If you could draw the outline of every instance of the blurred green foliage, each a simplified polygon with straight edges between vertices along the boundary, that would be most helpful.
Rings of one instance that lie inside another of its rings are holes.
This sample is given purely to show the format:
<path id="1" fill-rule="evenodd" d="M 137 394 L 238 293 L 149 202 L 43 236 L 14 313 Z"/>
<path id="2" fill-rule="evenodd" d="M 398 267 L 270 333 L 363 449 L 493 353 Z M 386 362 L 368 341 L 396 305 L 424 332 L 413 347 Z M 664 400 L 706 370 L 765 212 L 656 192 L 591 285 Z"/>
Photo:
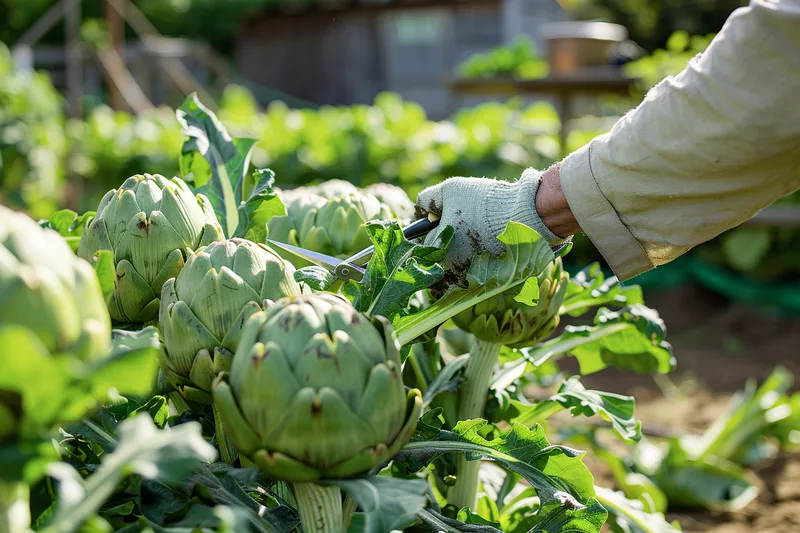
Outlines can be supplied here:
<path id="1" fill-rule="evenodd" d="M 62 97 L 53 87 L 46 75 L 39 73 L 20 73 L 15 69 L 8 49 L 0 42 L 0 201 L 11 205 L 26 206 L 30 212 L 40 216 L 53 211 L 62 192 L 65 170 L 63 163 L 67 146 Z"/>
<path id="2" fill-rule="evenodd" d="M 526 36 L 519 36 L 511 44 L 499 46 L 485 53 L 475 54 L 459 65 L 458 69 L 461 76 L 468 78 L 484 78 L 501 76 L 512 77 L 518 79 L 535 79 L 547 76 L 549 68 L 546 60 L 541 57 L 531 39 Z"/>

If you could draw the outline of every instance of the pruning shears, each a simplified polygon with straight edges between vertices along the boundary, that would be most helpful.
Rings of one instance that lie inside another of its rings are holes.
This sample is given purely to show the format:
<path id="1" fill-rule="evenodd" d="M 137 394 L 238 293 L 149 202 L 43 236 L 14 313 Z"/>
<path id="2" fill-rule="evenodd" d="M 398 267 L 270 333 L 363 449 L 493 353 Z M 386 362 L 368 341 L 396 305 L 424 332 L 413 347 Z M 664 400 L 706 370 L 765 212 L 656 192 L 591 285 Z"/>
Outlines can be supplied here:
<path id="1" fill-rule="evenodd" d="M 338 280 L 350 280 L 359 281 L 364 277 L 365 267 L 375 250 L 373 245 L 345 259 L 335 257 L 268 239 L 267 241 L 270 246 L 281 249 L 316 265 L 328 269 Z M 439 225 L 439 219 L 432 214 L 425 218 L 419 219 L 402 229 L 404 235 L 407 240 L 413 240 L 426 235 Z"/>

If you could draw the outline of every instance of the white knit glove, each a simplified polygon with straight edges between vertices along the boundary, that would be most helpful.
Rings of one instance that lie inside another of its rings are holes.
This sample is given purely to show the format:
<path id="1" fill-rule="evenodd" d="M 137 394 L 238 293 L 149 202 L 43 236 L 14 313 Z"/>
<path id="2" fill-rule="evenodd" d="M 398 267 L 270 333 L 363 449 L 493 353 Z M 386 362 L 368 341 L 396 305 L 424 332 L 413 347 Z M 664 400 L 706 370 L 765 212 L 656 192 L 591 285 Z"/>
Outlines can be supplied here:
<path id="1" fill-rule="evenodd" d="M 440 217 L 440 226 L 426 237 L 425 244 L 432 244 L 446 225 L 451 225 L 455 231 L 449 250 L 445 266 L 462 270 L 466 268 L 475 254 L 487 250 L 496 255 L 504 251 L 505 247 L 496 237 L 505 230 L 507 222 L 514 221 L 527 225 L 539 233 L 553 248 L 569 240 L 560 238 L 550 231 L 540 218 L 535 207 L 535 198 L 541 179 L 541 172 L 531 168 L 526 170 L 518 181 L 513 182 L 484 178 L 450 178 L 439 184 L 425 189 L 418 196 L 416 204 L 418 217 L 432 213 Z"/>

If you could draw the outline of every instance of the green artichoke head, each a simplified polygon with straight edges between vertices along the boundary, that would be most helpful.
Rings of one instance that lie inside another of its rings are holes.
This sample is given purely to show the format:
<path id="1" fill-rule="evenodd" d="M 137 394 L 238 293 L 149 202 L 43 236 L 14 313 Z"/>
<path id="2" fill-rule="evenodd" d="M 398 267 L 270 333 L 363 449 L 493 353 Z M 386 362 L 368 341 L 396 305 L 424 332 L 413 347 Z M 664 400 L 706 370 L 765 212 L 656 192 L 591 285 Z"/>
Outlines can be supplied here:
<path id="1" fill-rule="evenodd" d="M 408 220 L 414 218 L 415 205 L 403 189 L 394 185 L 387 183 L 376 183 L 364 189 L 365 193 L 373 195 L 380 201 L 390 207 L 396 216 L 401 219 Z"/>
<path id="2" fill-rule="evenodd" d="M 179 177 L 169 180 L 162 176 L 145 174 L 128 178 L 119 189 L 109 191 L 102 200 L 93 219 L 82 236 L 78 250 L 78 256 L 90 260 L 98 250 L 109 250 L 114 253 L 116 269 L 116 286 L 109 304 L 111 319 L 121 322 L 142 323 L 157 317 L 159 308 L 159 298 L 163 284 L 179 273 L 188 255 L 201 246 L 224 237 L 209 200 L 202 195 L 195 195 Z"/>
<path id="3" fill-rule="evenodd" d="M 13 361 L 4 361 L 4 357 L 28 361 L 31 365 L 44 364 L 51 358 L 72 357 L 82 362 L 91 362 L 105 357 L 109 353 L 111 334 L 111 323 L 98 280 L 90 264 L 74 255 L 67 243 L 54 231 L 42 228 L 29 217 L 0 206 L 0 365 L 4 368 Z M 0 369 L 0 439 L 14 432 L 24 406 L 14 405 L 19 391 L 15 392 L 15 386 L 24 384 L 4 381 L 3 376 L 14 376 L 13 368 L 9 374 Z M 36 416 L 47 418 L 48 414 L 41 411 Z"/>
<path id="4" fill-rule="evenodd" d="M 251 318 L 245 326 L 229 375 L 221 374 L 214 383 L 214 402 L 228 434 L 240 453 L 250 458 L 268 474 L 286 481 L 312 481 L 322 478 L 347 478 L 366 472 L 394 456 L 410 440 L 422 407 L 421 394 L 415 389 L 406 394 L 401 375 L 400 346 L 388 321 L 382 318 L 370 319 L 356 311 L 348 301 L 332 293 L 318 293 L 279 300 Z"/>
<path id="5" fill-rule="evenodd" d="M 559 310 L 567 289 L 569 276 L 563 268 L 562 258 L 558 257 L 546 267 L 538 277 L 539 289 L 539 300 L 535 306 L 530 306 L 515 300 L 520 288 L 511 289 L 484 301 L 460 313 L 453 318 L 453 322 L 462 329 L 471 333 L 479 340 L 515 347 L 531 346 L 550 335 L 559 324 Z"/>
<path id="6" fill-rule="evenodd" d="M 321 206 L 307 211 L 297 233 L 298 246 L 329 255 L 340 257 L 348 257 L 371 245 L 370 239 L 365 227 L 366 222 L 377 219 L 390 219 L 394 216 L 390 208 L 372 195 L 356 192 L 334 197 Z"/>
<path id="7" fill-rule="evenodd" d="M 238 238 L 214 242 L 193 252 L 178 275 L 164 283 L 160 299 L 159 323 L 166 349 L 162 354 L 161 367 L 167 380 L 188 399 L 202 403 L 209 403 L 212 382 L 218 372 L 229 369 L 232 357 L 237 348 L 244 324 L 251 316 L 260 311 L 269 303 L 287 296 L 301 295 L 300 285 L 293 279 L 294 267 L 265 245 Z"/>
<path id="8" fill-rule="evenodd" d="M 349 181 L 338 179 L 329 179 L 308 188 L 311 192 L 324 198 L 330 199 L 335 197 L 358 192 L 358 188 Z"/>

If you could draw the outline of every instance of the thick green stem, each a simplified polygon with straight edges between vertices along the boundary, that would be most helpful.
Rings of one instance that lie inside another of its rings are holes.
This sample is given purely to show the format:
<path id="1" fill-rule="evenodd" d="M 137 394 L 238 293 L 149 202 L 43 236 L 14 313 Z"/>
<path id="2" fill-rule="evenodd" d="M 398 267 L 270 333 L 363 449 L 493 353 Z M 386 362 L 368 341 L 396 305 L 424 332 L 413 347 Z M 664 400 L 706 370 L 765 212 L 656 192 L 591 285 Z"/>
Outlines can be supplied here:
<path id="1" fill-rule="evenodd" d="M 293 494 L 291 487 L 287 482 L 281 481 L 277 481 L 272 488 L 275 493 L 285 502 L 290 506 L 297 507 L 297 503 Z"/>
<path id="2" fill-rule="evenodd" d="M 212 402 L 212 410 L 214 419 L 215 433 L 217 442 L 222 460 L 229 465 L 233 465 L 237 456 L 237 452 L 230 441 L 226 436 L 224 432 L 224 427 L 219 412 L 214 404 Z"/>
<path id="3" fill-rule="evenodd" d="M 342 500 L 341 489 L 335 486 L 325 486 L 312 483 L 292 483 L 291 487 L 296 501 L 304 533 L 344 533 Z"/>
<path id="4" fill-rule="evenodd" d="M 483 417 L 489 388 L 500 349 L 503 345 L 482 341 L 477 341 L 474 346 L 465 370 L 465 380 L 459 390 L 459 399 L 458 420 L 465 420 Z M 467 506 L 474 510 L 477 496 L 480 461 L 468 461 L 461 454 L 457 459 L 456 483 L 450 490 L 448 494 L 448 503 L 454 504 L 459 508 Z"/>
<path id="5" fill-rule="evenodd" d="M 170 392 L 167 396 L 173 407 L 177 415 L 179 415 L 187 411 L 191 411 L 190 407 L 184 398 L 177 392 Z"/>
<path id="6" fill-rule="evenodd" d="M 0 533 L 26 533 L 30 531 L 30 520 L 31 522 L 29 499 L 29 487 L 24 483 L 13 482 L 0 480 Z"/>
<path id="7" fill-rule="evenodd" d="M 352 521 L 353 516 L 355 512 L 357 506 L 355 501 L 350 495 L 346 495 L 343 505 L 343 527 L 344 531 L 348 530 Z"/>

